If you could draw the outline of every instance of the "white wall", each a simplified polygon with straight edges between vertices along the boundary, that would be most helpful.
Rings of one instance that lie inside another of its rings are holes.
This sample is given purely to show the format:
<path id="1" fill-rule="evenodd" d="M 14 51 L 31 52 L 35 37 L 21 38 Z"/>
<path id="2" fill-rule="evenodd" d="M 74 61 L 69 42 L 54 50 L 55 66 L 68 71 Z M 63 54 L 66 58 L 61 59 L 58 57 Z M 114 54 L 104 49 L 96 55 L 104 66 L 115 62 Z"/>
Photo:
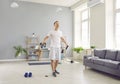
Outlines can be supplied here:
<path id="1" fill-rule="evenodd" d="M 87 2 L 87 0 L 80 0 L 80 1 L 72 6 L 71 7 L 72 10 L 78 9 L 81 5 Z"/>
<path id="2" fill-rule="evenodd" d="M 74 27 L 73 32 L 74 32 L 73 35 L 74 39 L 73 37 L 74 41 L 73 39 L 73 46 L 76 47 L 80 47 L 81 45 L 81 35 L 80 37 L 81 33 L 80 35 L 81 31 L 81 28 L 80 30 L 81 25 L 80 21 L 81 23 L 80 18 L 81 18 L 80 15 L 80 10 L 86 9 L 85 8 L 86 3 L 85 5 L 86 1 L 87 0 L 81 0 L 81 1 L 75 4 L 71 7 L 71 9 L 73 12 L 74 17 L 73 15 L 74 20 L 73 18 L 74 22 L 73 20 L 73 27 L 74 25 L 73 29 Z"/>
<path id="3" fill-rule="evenodd" d="M 106 2 L 105 7 L 105 12 L 106 10 L 105 15 L 106 13 L 105 17 L 106 15 L 106 21 L 105 19 L 106 25 L 106 32 L 107 30 L 106 35 L 106 48 L 109 48 L 110 49 L 115 47 L 114 38 L 115 40 L 114 35 L 114 31 L 113 33 L 114 29 L 114 4 L 113 6 L 114 0 L 105 0 L 105 4 Z"/>
<path id="4" fill-rule="evenodd" d="M 56 19 L 57 20 L 60 22 L 60 29 L 63 31 L 63 35 L 66 36 L 67 40 L 70 46 L 68 51 L 67 49 L 67 52 L 71 52 L 70 50 L 72 46 L 72 11 L 67 7 L 63 7 L 51 5 L 40 4 L 29 2 L 18 2 L 19 5 L 21 5 L 17 8 L 11 8 L 10 5 L 11 4 L 13 0 L 0 0 L 0 60 L 9 59 L 15 59 L 14 53 L 15 55 L 15 49 L 14 51 L 13 46 L 21 45 L 26 48 L 25 41 L 26 36 L 30 36 L 33 34 L 31 33 L 36 33 L 36 34 L 39 38 L 40 42 L 42 41 L 45 36 L 53 27 L 53 23 Z M 55 11 L 60 7 L 61 9 L 62 7 L 62 11 L 58 12 Z M 25 58 L 24 56 L 22 57 L 23 56 L 19 57 L 22 59 Z M 49 44 L 46 45 L 49 46 Z"/>
<path id="5" fill-rule="evenodd" d="M 92 39 L 90 39 L 91 45 L 94 45 L 98 47 L 99 48 L 107 48 L 111 49 L 115 47 L 113 46 L 115 46 L 113 40 L 114 42 L 114 32 L 113 34 L 114 28 L 114 11 L 113 6 L 114 0 L 105 0 L 104 4 L 101 4 L 97 6 L 90 8 L 90 15 L 91 13 L 90 18 L 91 16 L 90 22 L 91 34 L 90 38 Z"/>
<path id="6" fill-rule="evenodd" d="M 98 48 L 105 48 L 105 4 L 101 4 L 90 8 L 90 44 L 93 45 L 94 45 Z"/>
<path id="7" fill-rule="evenodd" d="M 104 48 L 105 47 L 105 4 L 98 5 L 90 8 L 90 45 L 95 45 L 97 48 Z M 79 17 L 78 17 L 78 14 L 79 14 L 80 17 L 80 13 L 76 14 L 77 13 L 76 11 L 79 11 L 79 9 L 82 7 L 83 4 L 87 3 L 87 0 L 81 0 L 81 2 L 79 2 L 78 4 L 74 5 L 70 8 L 75 11 L 74 12 L 77 16 L 74 16 L 74 19 L 75 21 L 74 21 L 74 30 L 75 30 L 74 33 L 75 33 L 76 30 L 78 30 L 78 26 L 80 30 L 80 27 L 77 25 L 78 21 L 77 20 Z M 74 40 L 76 37 L 75 34 L 74 34 Z M 76 20 L 76 17 L 78 17 Z M 80 22 L 79 22 L 79 25 L 80 25 Z M 80 41 L 78 40 L 78 41 Z M 74 43 L 75 43 L 75 42 Z"/>
<path id="8" fill-rule="evenodd" d="M 80 15 L 79 11 L 74 11 L 74 33 L 75 31 L 74 36 L 74 40 L 73 41 L 74 47 L 80 47 L 77 45 L 81 45 L 80 41 L 81 43 L 80 38 Z M 78 18 L 79 18 L 79 19 L 78 20 Z"/>
<path id="9" fill-rule="evenodd" d="M 113 40 L 114 40 L 113 35 L 114 37 L 113 30 L 114 27 L 113 22 L 114 24 L 113 11 L 114 11 L 113 8 L 113 1 L 115 0 L 105 0 L 105 3 L 104 4 L 100 4 L 90 8 L 90 45 L 94 45 L 98 48 L 113 48 L 114 45 Z M 79 9 L 79 8 L 81 5 L 86 3 L 88 1 L 86 0 L 80 0 L 82 1 L 77 4 L 72 6 L 71 9 L 75 11 L 76 13 L 75 9 Z M 74 26 L 75 29 L 78 27 Z M 75 16 L 74 18 L 76 18 Z M 74 22 L 75 24 L 75 21 Z"/>

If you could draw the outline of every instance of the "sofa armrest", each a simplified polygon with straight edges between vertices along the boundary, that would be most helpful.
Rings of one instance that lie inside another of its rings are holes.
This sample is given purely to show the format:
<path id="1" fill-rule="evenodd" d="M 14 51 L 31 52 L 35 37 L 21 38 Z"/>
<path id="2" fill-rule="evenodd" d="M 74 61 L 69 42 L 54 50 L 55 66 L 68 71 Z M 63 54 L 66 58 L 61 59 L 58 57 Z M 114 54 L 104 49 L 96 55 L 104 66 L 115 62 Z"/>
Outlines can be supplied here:
<path id="1" fill-rule="evenodd" d="M 87 57 L 92 57 L 92 55 L 84 55 L 84 59 L 89 58 Z"/>

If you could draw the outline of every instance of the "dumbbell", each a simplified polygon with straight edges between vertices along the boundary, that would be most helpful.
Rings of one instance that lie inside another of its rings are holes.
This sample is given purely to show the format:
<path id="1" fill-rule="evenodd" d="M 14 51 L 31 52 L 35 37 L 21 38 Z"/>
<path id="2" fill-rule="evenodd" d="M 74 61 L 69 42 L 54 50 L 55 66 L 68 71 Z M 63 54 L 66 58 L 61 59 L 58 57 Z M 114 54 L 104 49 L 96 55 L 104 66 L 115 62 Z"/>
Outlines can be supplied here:
<path id="1" fill-rule="evenodd" d="M 67 50 L 69 46 L 67 45 L 65 49 Z M 61 53 L 64 53 L 64 49 L 62 49 Z"/>
<path id="2" fill-rule="evenodd" d="M 74 63 L 73 59 L 72 61 L 71 59 L 70 63 Z"/>
<path id="3" fill-rule="evenodd" d="M 28 73 L 26 72 L 24 75 L 24 77 L 28 77 Z"/>
<path id="4" fill-rule="evenodd" d="M 46 47 L 46 43 L 40 43 L 41 48 Z"/>
<path id="5" fill-rule="evenodd" d="M 32 77 L 32 74 L 33 73 L 29 72 L 29 77 Z"/>
<path id="6" fill-rule="evenodd" d="M 25 72 L 24 76 L 25 78 L 30 77 L 32 77 L 32 72 Z"/>

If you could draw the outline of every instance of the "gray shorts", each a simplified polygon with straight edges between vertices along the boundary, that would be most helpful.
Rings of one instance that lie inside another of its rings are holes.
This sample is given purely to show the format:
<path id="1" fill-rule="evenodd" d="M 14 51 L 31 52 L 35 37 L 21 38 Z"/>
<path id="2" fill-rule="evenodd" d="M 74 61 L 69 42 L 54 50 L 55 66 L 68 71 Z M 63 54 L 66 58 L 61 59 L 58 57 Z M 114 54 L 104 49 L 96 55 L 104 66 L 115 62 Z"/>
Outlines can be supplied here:
<path id="1" fill-rule="evenodd" d="M 55 48 L 51 47 L 50 50 L 49 56 L 50 60 L 57 60 L 61 61 L 61 49 L 59 48 Z"/>

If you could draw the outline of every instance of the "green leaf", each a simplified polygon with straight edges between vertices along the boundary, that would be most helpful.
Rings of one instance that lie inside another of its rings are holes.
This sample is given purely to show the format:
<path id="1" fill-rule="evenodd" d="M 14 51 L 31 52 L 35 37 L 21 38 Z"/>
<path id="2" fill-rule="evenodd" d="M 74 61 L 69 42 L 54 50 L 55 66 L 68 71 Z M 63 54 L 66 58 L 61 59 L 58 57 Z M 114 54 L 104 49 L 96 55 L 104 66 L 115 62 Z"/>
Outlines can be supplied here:
<path id="1" fill-rule="evenodd" d="M 78 53 L 79 53 L 84 50 L 82 47 L 76 47 L 78 48 L 73 48 L 73 51 L 77 52 Z"/>
<path id="2" fill-rule="evenodd" d="M 28 55 L 28 53 L 26 49 L 23 49 L 23 52 L 26 54 L 24 55 Z"/>
<path id="3" fill-rule="evenodd" d="M 15 57 L 19 56 L 19 54 L 25 54 L 27 57 L 28 53 L 27 50 L 21 46 L 14 46 L 13 48 L 16 50 L 15 55 Z"/>
<path id="4" fill-rule="evenodd" d="M 96 48 L 96 46 L 90 46 L 91 50 L 92 49 Z"/>

